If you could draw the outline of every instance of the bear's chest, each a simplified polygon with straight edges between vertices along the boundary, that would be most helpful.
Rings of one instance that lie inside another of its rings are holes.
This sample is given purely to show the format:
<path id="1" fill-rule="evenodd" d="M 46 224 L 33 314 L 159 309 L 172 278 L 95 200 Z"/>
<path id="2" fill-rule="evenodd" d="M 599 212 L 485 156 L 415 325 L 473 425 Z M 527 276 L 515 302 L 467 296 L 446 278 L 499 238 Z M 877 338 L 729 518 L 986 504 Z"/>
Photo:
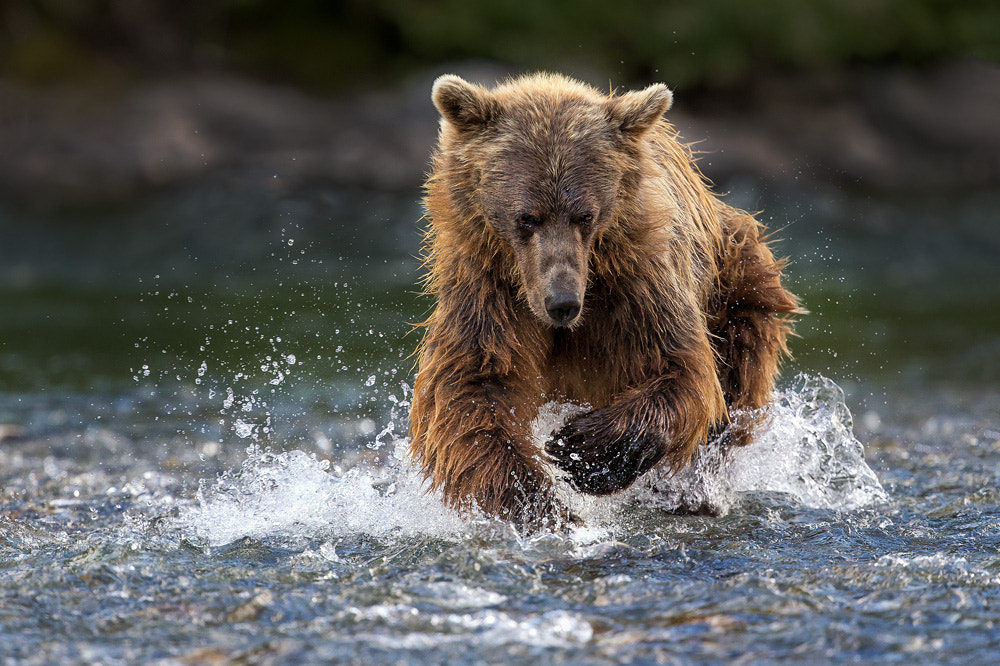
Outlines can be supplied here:
<path id="1" fill-rule="evenodd" d="M 608 325 L 607 317 L 593 318 L 603 320 L 595 325 L 585 320 L 575 329 L 553 329 L 551 347 L 546 364 L 548 392 L 555 397 L 586 404 L 596 408 L 609 404 L 616 395 L 647 378 L 652 369 L 650 361 L 652 356 L 647 340 L 635 335 L 635 331 Z"/>

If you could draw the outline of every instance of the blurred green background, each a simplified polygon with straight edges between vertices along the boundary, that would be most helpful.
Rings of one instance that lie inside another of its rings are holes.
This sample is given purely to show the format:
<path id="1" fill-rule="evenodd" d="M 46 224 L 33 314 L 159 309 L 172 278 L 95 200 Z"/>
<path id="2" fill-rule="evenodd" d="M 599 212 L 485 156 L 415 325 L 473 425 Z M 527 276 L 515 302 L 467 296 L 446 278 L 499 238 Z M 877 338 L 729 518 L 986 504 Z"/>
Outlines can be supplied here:
<path id="1" fill-rule="evenodd" d="M 442 62 L 475 58 L 502 61 L 518 68 L 596 71 L 614 70 L 626 83 L 660 77 L 682 87 L 728 87 L 784 69 L 840 68 L 887 60 L 917 66 L 960 55 L 991 59 L 1000 58 L 1000 5 L 989 0 L 815 0 L 803 3 L 794 0 L 616 1 L 583 0 L 542 2 L 431 0 L 404 2 L 396 0 L 286 0 L 204 0 L 196 3 L 165 0 L 5 0 L 0 18 L 0 73 L 29 81 L 51 82 L 80 77 L 137 76 L 206 67 L 228 67 L 321 91 L 335 91 L 345 86 L 383 84 Z"/>
<path id="2" fill-rule="evenodd" d="M 975 392 L 1000 388 L 1000 122 L 1000 2 L 980 0 L 714 0 L 699 2 L 569 1 L 225 0 L 1 0 L 0 5 L 0 393 L 11 405 L 26 396 L 147 393 L 197 422 L 207 423 L 234 377 L 267 388 L 274 356 L 294 354 L 303 366 L 279 388 L 307 411 L 373 414 L 412 368 L 408 356 L 417 338 L 406 331 L 431 305 L 417 295 L 421 187 L 438 122 L 428 94 L 433 76 L 452 70 L 487 84 L 513 73 L 547 68 L 578 76 L 603 89 L 666 81 L 677 93 L 669 117 L 699 152 L 699 166 L 732 203 L 761 213 L 792 260 L 788 278 L 813 314 L 801 321 L 791 371 L 823 372 L 845 385 L 855 401 L 886 400 L 887 388 L 917 392 L 948 385 Z"/>

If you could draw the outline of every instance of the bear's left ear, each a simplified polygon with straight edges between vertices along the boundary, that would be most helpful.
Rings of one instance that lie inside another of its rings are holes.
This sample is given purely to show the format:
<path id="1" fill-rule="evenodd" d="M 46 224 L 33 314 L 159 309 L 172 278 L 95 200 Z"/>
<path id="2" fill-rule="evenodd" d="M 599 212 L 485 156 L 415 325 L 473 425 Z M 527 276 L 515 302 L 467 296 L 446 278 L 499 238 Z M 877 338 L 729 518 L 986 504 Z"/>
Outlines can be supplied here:
<path id="1" fill-rule="evenodd" d="M 490 122 L 498 113 L 499 105 L 491 93 L 482 87 L 472 84 L 455 75 L 442 75 L 435 80 L 432 90 L 432 100 L 444 119 L 460 130 L 476 129 Z"/>
<path id="2" fill-rule="evenodd" d="M 618 125 L 622 132 L 638 135 L 651 128 L 670 107 L 672 103 L 672 92 L 663 84 L 658 83 L 649 86 L 641 91 L 630 92 L 618 97 L 611 97 L 605 104 L 607 113 L 611 122 Z"/>

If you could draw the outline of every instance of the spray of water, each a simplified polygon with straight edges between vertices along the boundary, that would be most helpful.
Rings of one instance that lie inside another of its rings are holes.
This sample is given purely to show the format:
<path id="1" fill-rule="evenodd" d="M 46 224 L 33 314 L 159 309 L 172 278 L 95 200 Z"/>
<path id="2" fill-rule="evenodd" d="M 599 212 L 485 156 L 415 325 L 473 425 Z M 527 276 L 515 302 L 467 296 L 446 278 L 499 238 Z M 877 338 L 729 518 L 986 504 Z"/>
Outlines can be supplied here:
<path id="1" fill-rule="evenodd" d="M 277 453 L 252 445 L 241 468 L 203 485 L 193 503 L 182 510 L 175 525 L 184 533 L 212 545 L 224 544 L 243 537 L 335 537 L 358 534 L 392 538 L 419 535 L 454 539 L 469 530 L 469 523 L 445 507 L 440 497 L 427 492 L 420 473 L 406 455 L 406 439 L 395 431 L 405 420 L 406 400 L 396 400 L 390 424 L 374 438 L 372 446 L 386 453 L 384 464 L 378 466 L 362 462 L 346 470 L 299 450 Z M 591 498 L 561 487 L 564 499 L 591 525 L 578 535 L 589 542 L 618 518 L 624 504 L 640 502 L 672 512 L 706 507 L 723 514 L 741 494 L 760 492 L 781 493 L 792 503 L 831 510 L 852 510 L 885 500 L 887 495 L 864 459 L 862 444 L 853 436 L 851 418 L 839 386 L 827 378 L 802 375 L 778 394 L 758 439 L 751 445 L 724 456 L 707 448 L 689 468 L 674 476 L 652 475 L 627 493 L 611 498 Z M 533 427 L 539 442 L 581 408 L 564 404 L 548 404 L 541 411 Z"/>
<path id="2" fill-rule="evenodd" d="M 384 454 L 378 458 L 381 464 L 361 463 L 347 469 L 301 450 L 274 452 L 255 443 L 247 449 L 247 458 L 238 471 L 224 474 L 210 483 L 203 482 L 194 504 L 181 512 L 176 525 L 182 532 L 210 545 L 222 545 L 243 537 L 328 538 L 359 534 L 385 538 L 416 536 L 453 537 L 463 529 L 464 523 L 455 513 L 447 509 L 437 496 L 425 492 L 421 473 L 406 457 L 407 440 L 395 431 L 410 404 L 391 395 L 390 422 L 373 439 L 368 447 Z"/>
<path id="3" fill-rule="evenodd" d="M 639 498 L 671 511 L 690 511 L 713 514 L 726 514 L 741 494 L 766 492 L 783 494 L 791 502 L 813 508 L 840 510 L 852 510 L 886 500 L 887 496 L 876 476 L 864 459 L 864 449 L 853 433 L 852 419 L 841 388 L 829 378 L 802 374 L 776 396 L 763 415 L 763 426 L 749 446 L 726 451 L 709 446 L 703 449 L 688 468 L 675 475 L 653 474 L 632 492 Z"/>

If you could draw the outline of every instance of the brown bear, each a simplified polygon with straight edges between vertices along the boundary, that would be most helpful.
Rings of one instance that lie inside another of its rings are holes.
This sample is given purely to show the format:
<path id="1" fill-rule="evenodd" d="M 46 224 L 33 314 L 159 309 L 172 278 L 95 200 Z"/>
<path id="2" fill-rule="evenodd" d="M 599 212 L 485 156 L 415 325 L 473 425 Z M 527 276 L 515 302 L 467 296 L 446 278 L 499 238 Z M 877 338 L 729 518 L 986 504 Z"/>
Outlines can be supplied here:
<path id="1" fill-rule="evenodd" d="M 537 74 L 486 89 L 449 74 L 439 77 L 431 96 L 442 117 L 438 146 L 426 186 L 426 291 L 437 300 L 420 346 L 410 417 L 411 454 L 450 505 L 506 519 L 530 529 L 576 519 L 554 497 L 549 461 L 580 491 L 599 495 L 620 491 L 659 462 L 675 471 L 686 466 L 701 443 L 744 444 L 752 437 L 754 411 L 768 403 L 790 331 L 790 316 L 799 312 L 797 299 L 780 282 L 783 263 L 771 255 L 758 220 L 716 198 L 693 163 L 691 151 L 662 117 L 673 97 L 661 83 L 640 91 L 605 95 L 586 85 L 558 75 Z M 530 428 L 539 406 L 551 400 L 572 401 L 588 408 L 557 432 L 540 452 L 530 439 Z"/>

